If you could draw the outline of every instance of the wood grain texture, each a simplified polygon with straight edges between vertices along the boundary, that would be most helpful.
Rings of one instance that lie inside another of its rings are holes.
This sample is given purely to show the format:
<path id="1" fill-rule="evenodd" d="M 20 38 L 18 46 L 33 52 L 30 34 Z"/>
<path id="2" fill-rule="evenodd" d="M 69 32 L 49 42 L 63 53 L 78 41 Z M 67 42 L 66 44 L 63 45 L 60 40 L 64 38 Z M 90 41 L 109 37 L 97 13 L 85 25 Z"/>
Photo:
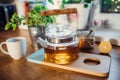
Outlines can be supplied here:
<path id="1" fill-rule="evenodd" d="M 64 14 L 68 14 L 77 13 L 77 9 L 75 8 L 67 8 L 65 9 L 58 9 L 46 10 L 42 10 L 41 13 L 42 16 L 48 16 L 53 15 Z"/>
<path id="2" fill-rule="evenodd" d="M 109 76 L 105 78 L 103 78 L 87 75 L 70 71 L 65 70 L 51 67 L 46 66 L 38 64 L 31 63 L 26 60 L 26 57 L 34 52 L 36 50 L 31 46 L 31 42 L 28 31 L 26 30 L 18 30 L 14 31 L 11 30 L 7 31 L 0 31 L 0 42 L 2 42 L 6 40 L 7 38 L 19 36 L 26 37 L 27 41 L 27 51 L 26 56 L 19 60 L 14 60 L 8 55 L 5 54 L 0 51 L 0 80 L 109 80 L 120 80 L 120 51 L 120 47 L 115 46 L 114 45 L 112 50 L 110 54 L 110 55 L 112 59 L 110 70 Z M 80 52 L 91 52 L 91 54 L 100 54 L 98 50 L 97 46 L 92 50 L 80 50 Z"/>

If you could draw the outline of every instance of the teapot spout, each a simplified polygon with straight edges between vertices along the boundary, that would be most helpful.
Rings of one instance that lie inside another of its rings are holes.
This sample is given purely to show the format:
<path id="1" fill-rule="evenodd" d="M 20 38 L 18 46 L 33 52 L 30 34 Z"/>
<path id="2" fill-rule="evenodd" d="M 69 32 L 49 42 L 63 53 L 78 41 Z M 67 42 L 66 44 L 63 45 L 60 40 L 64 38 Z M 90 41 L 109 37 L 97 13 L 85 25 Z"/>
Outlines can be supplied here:
<path id="1" fill-rule="evenodd" d="M 42 47 L 46 48 L 47 46 L 47 44 L 45 40 L 44 40 L 40 37 L 38 37 L 38 42 Z"/>

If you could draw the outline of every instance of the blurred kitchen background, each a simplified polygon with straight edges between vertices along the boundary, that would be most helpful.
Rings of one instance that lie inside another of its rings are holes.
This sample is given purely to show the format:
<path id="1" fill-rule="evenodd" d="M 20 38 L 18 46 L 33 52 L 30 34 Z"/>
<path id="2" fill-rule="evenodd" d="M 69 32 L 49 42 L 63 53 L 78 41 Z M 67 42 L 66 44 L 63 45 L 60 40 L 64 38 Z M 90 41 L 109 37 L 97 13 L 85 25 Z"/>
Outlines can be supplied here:
<path id="1" fill-rule="evenodd" d="M 120 21 L 119 23 L 120 15 L 120 0 L 94 0 L 94 5 L 92 6 L 90 11 L 89 14 L 87 25 L 90 28 L 97 28 L 93 26 L 95 26 L 100 27 L 101 29 L 101 27 L 113 29 L 120 29 Z M 4 0 L 0 0 L 0 30 L 3 30 L 6 23 L 7 22 L 8 22 L 11 16 L 14 12 L 16 12 L 20 15 L 27 15 L 27 11 L 28 12 L 30 8 L 28 7 L 34 6 L 35 2 L 37 1 L 37 3 L 39 3 L 43 5 L 45 5 L 45 0 Z M 108 8 L 110 6 L 112 6 L 109 10 L 109 11 L 105 11 L 107 10 L 108 10 Z M 73 1 L 71 0 L 66 0 L 69 1 Z M 112 5 L 115 5 L 113 7 Z M 74 3 L 77 4 L 79 3 Z M 108 6 L 105 5 L 110 5 Z M 23 28 L 25 27 L 20 27 Z M 82 0 L 78 0 L 80 1 Z M 73 2 L 72 4 L 74 4 Z M 106 10 L 104 9 L 106 8 Z"/>

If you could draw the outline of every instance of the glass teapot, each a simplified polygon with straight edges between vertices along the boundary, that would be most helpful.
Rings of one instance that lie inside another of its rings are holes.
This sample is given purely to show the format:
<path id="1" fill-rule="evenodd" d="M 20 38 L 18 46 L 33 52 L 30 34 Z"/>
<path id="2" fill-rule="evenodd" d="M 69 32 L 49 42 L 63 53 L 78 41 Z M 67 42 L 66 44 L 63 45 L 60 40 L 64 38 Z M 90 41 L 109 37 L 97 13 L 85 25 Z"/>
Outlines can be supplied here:
<path id="1" fill-rule="evenodd" d="M 67 64 L 77 59 L 79 55 L 79 48 L 78 44 L 79 42 L 77 36 L 76 31 L 73 30 L 68 26 L 63 25 L 59 24 L 51 24 L 45 28 L 45 36 L 46 36 L 45 40 L 40 37 L 39 36 L 38 41 L 43 48 L 44 46 L 45 54 L 45 61 L 46 61 L 59 64 Z"/>

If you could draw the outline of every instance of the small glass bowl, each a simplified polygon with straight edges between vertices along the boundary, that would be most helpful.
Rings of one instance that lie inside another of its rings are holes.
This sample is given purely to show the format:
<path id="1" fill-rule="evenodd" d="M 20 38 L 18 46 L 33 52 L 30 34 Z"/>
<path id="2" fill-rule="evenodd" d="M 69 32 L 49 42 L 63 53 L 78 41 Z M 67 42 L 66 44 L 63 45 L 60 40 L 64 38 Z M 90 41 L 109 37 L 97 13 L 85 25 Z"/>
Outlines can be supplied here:
<path id="1" fill-rule="evenodd" d="M 95 35 L 93 30 L 89 30 L 85 31 L 78 31 L 77 34 L 79 41 L 79 48 L 82 49 L 92 49 L 95 45 Z"/>

